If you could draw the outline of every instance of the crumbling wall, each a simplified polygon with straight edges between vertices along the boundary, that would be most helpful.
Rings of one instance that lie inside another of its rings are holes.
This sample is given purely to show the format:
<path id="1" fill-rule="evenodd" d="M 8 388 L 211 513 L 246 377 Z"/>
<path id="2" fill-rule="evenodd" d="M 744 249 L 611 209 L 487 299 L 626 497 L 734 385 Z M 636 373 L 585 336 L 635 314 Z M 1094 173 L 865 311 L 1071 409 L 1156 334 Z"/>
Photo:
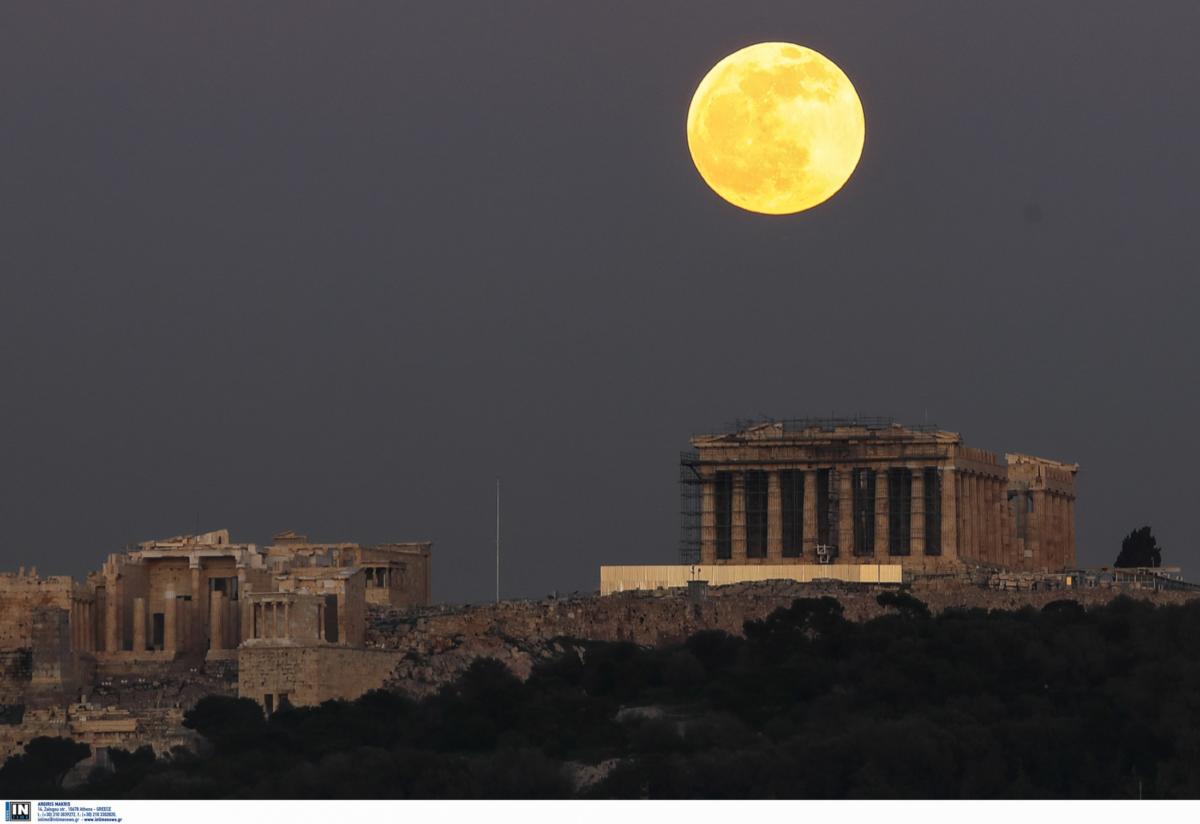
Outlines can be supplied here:
<path id="1" fill-rule="evenodd" d="M 147 708 L 131 710 L 87 704 L 72 704 L 27 710 L 20 725 L 0 726 L 0 762 L 21 751 L 28 742 L 37 737 L 67 737 L 90 746 L 94 753 L 97 749 L 119 747 L 129 751 L 148 744 L 161 756 L 177 746 L 195 746 L 197 735 L 182 725 L 183 712 L 177 708 Z"/>
<path id="2" fill-rule="evenodd" d="M 191 746 L 196 735 L 182 725 L 184 713 L 205 695 L 236 695 L 236 661 L 210 662 L 201 667 L 175 662 L 122 659 L 107 660 L 98 665 L 89 655 L 82 658 L 91 667 L 80 674 L 79 695 L 58 690 L 51 701 L 29 700 L 33 654 L 27 654 L 24 666 L 18 656 L 0 656 L 6 677 L 2 686 L 7 690 L 12 682 L 6 676 L 14 670 L 23 677 L 22 703 L 7 705 L 0 701 L 0 761 L 22 749 L 27 742 L 38 736 L 66 736 L 94 747 L 120 747 L 131 750 L 147 744 L 161 754 L 176 746 Z M 40 697 L 35 687 L 32 698 Z"/>
<path id="3" fill-rule="evenodd" d="M 68 737 L 66 709 L 62 707 L 52 706 L 47 708 L 37 709 L 25 708 L 19 723 L 10 725 L 0 725 L 0 759 L 6 759 L 11 755 L 19 753 L 30 740 L 37 737 Z"/>
<path id="4" fill-rule="evenodd" d="M 0 704 L 22 703 L 32 678 L 32 668 L 33 662 L 32 647 L 0 651 Z"/>
<path id="5" fill-rule="evenodd" d="M 32 651 L 29 647 L 20 649 L 0 651 L 0 727 L 18 725 L 22 723 L 27 706 L 28 692 L 32 679 Z"/>
<path id="6" fill-rule="evenodd" d="M 29 699 L 39 705 L 60 704 L 70 700 L 70 694 L 78 689 L 78 680 L 70 644 L 69 612 L 56 607 L 40 607 L 33 610 L 32 619 L 32 660 Z"/>
<path id="7" fill-rule="evenodd" d="M 33 622 L 33 610 L 43 607 L 54 607 L 66 610 L 71 606 L 72 580 L 67 576 L 53 576 L 44 578 L 22 572 L 16 573 L 0 573 L 0 650 L 10 650 L 30 647 L 32 642 Z"/>
<path id="8" fill-rule="evenodd" d="M 90 702 L 100 706 L 134 710 L 164 708 L 188 709 L 206 695 L 236 696 L 237 672 L 236 659 L 205 661 L 201 666 L 182 661 L 157 662 L 146 660 L 117 660 L 100 662 L 90 689 L 86 694 Z"/>

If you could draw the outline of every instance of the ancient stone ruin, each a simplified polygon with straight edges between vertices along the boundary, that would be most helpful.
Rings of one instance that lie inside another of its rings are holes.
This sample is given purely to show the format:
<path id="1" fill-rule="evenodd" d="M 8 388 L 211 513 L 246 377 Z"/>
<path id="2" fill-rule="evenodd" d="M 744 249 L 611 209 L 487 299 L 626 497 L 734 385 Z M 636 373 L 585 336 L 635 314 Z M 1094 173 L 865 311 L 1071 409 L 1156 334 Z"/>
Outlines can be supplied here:
<path id="1" fill-rule="evenodd" d="M 184 709 L 204 694 L 241 692 L 261 702 L 267 710 L 290 700 L 306 703 L 361 694 L 365 668 L 380 658 L 365 647 L 368 608 L 415 608 L 429 604 L 431 588 L 431 543 L 413 542 L 367 546 L 351 543 L 319 543 L 293 532 L 279 533 L 270 546 L 231 542 L 227 529 L 148 542 L 110 556 L 81 583 L 64 576 L 39 577 L 34 569 L 0 576 L 0 758 L 38 734 L 73 735 L 100 748 L 138 740 L 167 748 L 188 739 L 180 723 Z"/>
<path id="2" fill-rule="evenodd" d="M 709 565 L 798 564 L 896 564 L 911 572 L 953 572 L 975 563 L 1016 570 L 1057 571 L 1075 567 L 1075 479 L 1079 466 L 1011 452 L 1001 462 L 995 454 L 965 445 L 961 435 L 931 426 L 902 426 L 887 418 L 807 419 L 736 424 L 728 433 L 692 437 L 693 451 L 681 460 L 684 508 L 683 562 Z"/>

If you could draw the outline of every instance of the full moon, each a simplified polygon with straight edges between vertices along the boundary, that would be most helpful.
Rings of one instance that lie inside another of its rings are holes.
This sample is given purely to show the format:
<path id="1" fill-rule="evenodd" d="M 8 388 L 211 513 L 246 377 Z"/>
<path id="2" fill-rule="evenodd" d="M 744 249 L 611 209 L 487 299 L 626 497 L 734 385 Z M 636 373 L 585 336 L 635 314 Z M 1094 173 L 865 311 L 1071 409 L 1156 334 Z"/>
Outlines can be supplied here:
<path id="1" fill-rule="evenodd" d="M 688 146 L 700 176 L 721 197 L 742 209 L 765 214 L 790 214 L 808 209 L 827 200 L 845 184 L 859 161 L 864 143 L 865 125 L 862 105 L 850 80 L 832 61 L 814 50 L 790 43 L 772 42 L 746 46 L 717 63 L 701 81 L 692 100 L 687 117 Z"/>

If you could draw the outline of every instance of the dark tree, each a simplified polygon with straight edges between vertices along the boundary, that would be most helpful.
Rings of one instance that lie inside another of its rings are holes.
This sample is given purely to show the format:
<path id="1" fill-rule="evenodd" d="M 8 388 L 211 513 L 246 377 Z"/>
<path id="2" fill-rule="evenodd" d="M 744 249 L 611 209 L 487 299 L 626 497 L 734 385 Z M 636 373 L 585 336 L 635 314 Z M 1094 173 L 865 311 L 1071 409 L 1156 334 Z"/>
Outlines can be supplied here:
<path id="1" fill-rule="evenodd" d="M 1200 724 L 1200 599 L 1160 606 L 1124 595 L 1087 609 L 1071 599 L 1019 610 L 947 608 L 934 615 L 907 591 L 888 591 L 879 598 L 885 613 L 866 621 L 847 621 L 837 600 L 808 597 L 746 625 L 744 638 L 708 630 L 676 645 L 646 648 L 629 643 L 569 642 L 558 660 L 539 661 L 524 682 L 495 660 L 480 660 L 432 696 L 409 698 L 384 692 L 276 711 L 266 719 L 257 703 L 245 699 L 205 698 L 186 715 L 187 724 L 211 742 L 194 752 L 111 751 L 111 770 L 93 770 L 86 787 L 61 787 L 62 776 L 85 747 L 43 738 L 0 770 L 0 796 L 107 798 L 555 798 L 577 795 L 598 798 L 1102 798 L 1200 798 L 1200 750 L 1194 744 Z"/>
<path id="2" fill-rule="evenodd" d="M 49 797 L 56 797 L 68 772 L 80 761 L 90 756 L 91 750 L 88 745 L 75 742 L 71 739 L 56 737 L 36 737 L 27 744 L 23 753 L 9 757 L 0 771 L 0 792 L 9 797 L 19 795 Z"/>
<path id="3" fill-rule="evenodd" d="M 247 746 L 263 733 L 266 723 L 261 706 L 251 699 L 220 696 L 206 696 L 185 713 L 183 724 L 204 736 L 220 751 L 240 749 Z"/>
<path id="4" fill-rule="evenodd" d="M 1120 553 L 1114 564 L 1117 568 L 1140 567 L 1161 567 L 1161 548 L 1152 534 L 1149 525 L 1135 530 L 1123 539 Z"/>

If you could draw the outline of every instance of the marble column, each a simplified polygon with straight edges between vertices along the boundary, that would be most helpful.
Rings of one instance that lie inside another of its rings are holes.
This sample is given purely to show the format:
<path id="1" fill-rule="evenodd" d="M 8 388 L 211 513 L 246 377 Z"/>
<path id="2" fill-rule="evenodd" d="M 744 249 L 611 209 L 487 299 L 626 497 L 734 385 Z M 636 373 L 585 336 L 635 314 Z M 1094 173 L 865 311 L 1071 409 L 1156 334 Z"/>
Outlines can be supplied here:
<path id="1" fill-rule="evenodd" d="M 996 559 L 992 558 L 991 551 L 988 541 L 988 520 L 984 504 L 984 488 L 982 475 L 971 475 L 971 500 L 975 502 L 972 507 L 974 519 L 976 526 L 976 544 L 979 548 L 979 552 L 989 564 L 996 564 Z"/>
<path id="2" fill-rule="evenodd" d="M 715 487 L 713 479 L 707 477 L 702 484 L 701 513 L 701 562 L 705 564 L 711 564 L 715 561 L 716 538 L 715 507 Z"/>
<path id="3" fill-rule="evenodd" d="M 1048 491 L 1044 496 L 1045 506 L 1045 531 L 1042 546 L 1042 553 L 1038 569 L 1042 569 L 1050 565 L 1056 551 L 1056 512 L 1057 496 Z"/>
<path id="4" fill-rule="evenodd" d="M 838 560 L 844 563 L 852 555 L 854 550 L 852 469 L 848 466 L 842 466 L 837 469 L 839 489 L 837 536 Z"/>
<path id="5" fill-rule="evenodd" d="M 1054 495 L 1048 491 L 1042 495 L 1043 510 L 1042 525 L 1043 526 L 1040 544 L 1040 552 L 1037 558 L 1037 569 L 1043 569 L 1053 556 L 1054 546 Z"/>
<path id="6" fill-rule="evenodd" d="M 1030 560 L 1030 566 L 1037 570 L 1042 564 L 1042 559 L 1045 545 L 1046 517 L 1046 504 L 1050 504 L 1046 497 L 1046 493 L 1040 489 L 1036 489 L 1032 492 L 1033 504 L 1033 511 L 1030 525 L 1031 529 L 1030 534 L 1032 538 L 1030 542 L 1030 548 L 1033 554 Z"/>
<path id="7" fill-rule="evenodd" d="M 924 488 L 924 472 L 922 467 L 911 468 L 910 535 L 910 555 L 925 555 L 925 511 Z"/>
<path id="8" fill-rule="evenodd" d="M 146 651 L 146 602 L 144 597 L 135 597 L 133 601 L 133 642 L 132 647 L 134 652 L 141 653 Z"/>
<path id="9" fill-rule="evenodd" d="M 888 472 L 886 467 L 875 470 L 875 489 L 874 512 L 875 519 L 874 550 L 875 559 L 877 563 L 886 563 L 889 553 L 889 509 L 888 486 Z"/>
<path id="10" fill-rule="evenodd" d="M 105 648 L 107 652 L 117 652 L 121 650 L 122 645 L 121 618 L 119 606 L 120 595 L 117 583 L 115 578 L 110 578 L 106 584 L 105 593 Z"/>
<path id="11" fill-rule="evenodd" d="M 1003 565 L 1005 560 L 1002 554 L 1001 536 L 998 505 L 999 501 L 998 479 L 989 476 L 987 480 L 988 484 L 987 512 L 989 523 L 989 533 L 993 556 L 998 564 Z"/>
<path id="12" fill-rule="evenodd" d="M 1006 566 L 1016 568 L 1016 560 L 1012 550 L 1011 540 L 1012 532 L 1010 508 L 1008 504 L 1006 482 L 1000 481 L 998 485 L 998 502 L 1001 556 Z"/>
<path id="13" fill-rule="evenodd" d="M 1063 497 L 1055 492 L 1053 496 L 1053 506 L 1052 510 L 1053 520 L 1053 548 L 1046 560 L 1046 566 L 1051 569 L 1059 567 L 1059 561 L 1063 553 L 1062 548 L 1065 543 L 1063 537 L 1065 530 L 1065 518 L 1062 511 Z"/>
<path id="14" fill-rule="evenodd" d="M 802 550 L 804 558 L 810 563 L 815 562 L 816 557 L 815 550 L 818 534 L 817 525 L 817 470 L 804 470 L 803 526 L 802 543 Z"/>
<path id="15" fill-rule="evenodd" d="M 958 468 L 948 470 L 950 476 L 945 480 L 951 484 L 953 489 L 954 505 L 952 512 L 954 520 L 955 549 L 956 555 L 961 558 L 966 557 L 970 554 L 966 550 L 966 532 L 963 517 L 966 505 L 963 488 L 963 474 Z"/>
<path id="16" fill-rule="evenodd" d="M 990 529 L 990 520 L 987 516 L 988 495 L 987 490 L 987 477 L 982 475 L 976 475 L 974 479 L 975 489 L 975 510 L 978 528 L 978 541 L 981 551 L 989 564 L 995 564 L 996 560 L 992 551 Z"/>
<path id="17" fill-rule="evenodd" d="M 1073 567 L 1077 564 L 1076 557 L 1077 548 L 1075 547 L 1076 535 L 1075 528 L 1074 497 L 1066 497 L 1067 519 L 1067 546 L 1065 550 L 1064 563 L 1069 567 Z"/>
<path id="18" fill-rule="evenodd" d="M 203 652 L 205 648 L 205 639 L 206 629 L 209 623 L 209 615 L 207 609 L 207 603 L 204 597 L 202 584 L 201 571 L 198 561 L 194 561 L 190 567 L 191 587 L 191 600 L 189 604 L 186 635 L 188 639 L 188 646 L 194 651 Z"/>
<path id="19" fill-rule="evenodd" d="M 1052 569 L 1056 569 L 1062 566 L 1061 559 L 1065 556 L 1066 534 L 1066 520 L 1064 502 L 1064 496 L 1055 493 L 1055 528 L 1054 533 L 1055 537 L 1054 552 L 1047 565 Z"/>
<path id="20" fill-rule="evenodd" d="M 1009 558 L 1006 538 L 1008 534 L 1008 492 L 1003 480 L 998 478 L 991 481 L 992 497 L 992 526 L 996 531 L 996 557 L 1001 559 L 1001 563 L 1007 566 L 1012 566 L 1013 559 Z"/>
<path id="21" fill-rule="evenodd" d="M 1062 509 L 1060 510 L 1062 529 L 1062 541 L 1058 550 L 1058 560 L 1057 558 L 1055 569 L 1060 570 L 1067 565 L 1067 560 L 1070 556 L 1070 499 L 1069 495 L 1061 495 L 1060 499 Z"/>
<path id="22" fill-rule="evenodd" d="M 732 563 L 737 564 L 745 564 L 747 556 L 746 512 L 745 507 L 745 473 L 736 471 L 733 475 L 732 504 Z"/>
<path id="23" fill-rule="evenodd" d="M 992 541 L 991 519 L 989 515 L 990 497 L 990 478 L 986 475 L 980 474 L 976 479 L 978 497 L 977 498 L 977 516 L 979 520 L 981 549 L 989 564 L 996 564 L 997 560 L 995 556 Z"/>
<path id="24" fill-rule="evenodd" d="M 1012 552 L 1011 543 L 1012 532 L 1010 511 L 1007 496 L 1007 481 L 1000 478 L 997 482 L 997 499 L 999 540 L 1001 555 L 1007 565 L 1011 567 L 1015 565 L 1016 560 Z"/>
<path id="25" fill-rule="evenodd" d="M 1013 566 L 1020 566 L 1022 560 L 1016 556 L 1016 529 L 1013 524 L 1013 507 L 1008 505 L 1008 479 L 1004 479 L 1000 484 L 1000 527 L 1001 531 L 1000 538 L 1004 546 L 1004 555 Z"/>
<path id="26" fill-rule="evenodd" d="M 224 594 L 219 591 L 214 591 L 211 595 L 210 604 L 211 614 L 209 648 L 213 650 L 224 650 L 223 636 L 224 626 Z"/>
<path id="27" fill-rule="evenodd" d="M 174 653 L 177 648 L 177 614 L 178 610 L 176 594 L 174 590 L 167 590 L 164 595 L 163 613 L 164 617 L 163 648 L 165 652 Z"/>
<path id="28" fill-rule="evenodd" d="M 975 545 L 976 556 L 985 563 L 992 563 L 988 541 L 987 522 L 985 515 L 985 489 L 983 476 L 974 473 L 970 478 L 972 508 L 973 532 L 973 541 Z"/>
<path id="29" fill-rule="evenodd" d="M 981 480 L 981 514 L 984 524 L 984 535 L 986 542 L 988 556 L 993 564 L 1002 565 L 1003 561 L 998 515 L 998 492 L 997 481 L 992 475 L 982 475 Z"/>
<path id="30" fill-rule="evenodd" d="M 959 526 L 959 546 L 960 556 L 974 560 L 978 560 L 972 544 L 972 533 L 970 523 L 971 502 L 970 497 L 969 473 L 965 471 L 956 471 L 958 486 L 958 498 L 959 504 L 958 508 Z"/>
<path id="31" fill-rule="evenodd" d="M 245 640 L 254 637 L 255 627 L 254 617 L 249 598 L 252 588 L 249 584 L 239 595 L 239 628 L 238 647 Z"/>
<path id="32" fill-rule="evenodd" d="M 941 551 L 943 556 L 951 558 L 957 557 L 958 540 L 957 519 L 957 474 L 951 466 L 941 468 Z"/>
<path id="33" fill-rule="evenodd" d="M 1000 549 L 996 545 L 996 502 L 995 498 L 996 480 L 990 475 L 984 475 L 980 482 L 983 486 L 982 502 L 983 509 L 984 534 L 988 543 L 988 556 L 993 564 L 1001 564 Z"/>
<path id="34" fill-rule="evenodd" d="M 777 564 L 782 562 L 782 505 L 780 475 L 779 471 L 770 471 L 768 475 L 767 528 L 767 563 Z"/>

